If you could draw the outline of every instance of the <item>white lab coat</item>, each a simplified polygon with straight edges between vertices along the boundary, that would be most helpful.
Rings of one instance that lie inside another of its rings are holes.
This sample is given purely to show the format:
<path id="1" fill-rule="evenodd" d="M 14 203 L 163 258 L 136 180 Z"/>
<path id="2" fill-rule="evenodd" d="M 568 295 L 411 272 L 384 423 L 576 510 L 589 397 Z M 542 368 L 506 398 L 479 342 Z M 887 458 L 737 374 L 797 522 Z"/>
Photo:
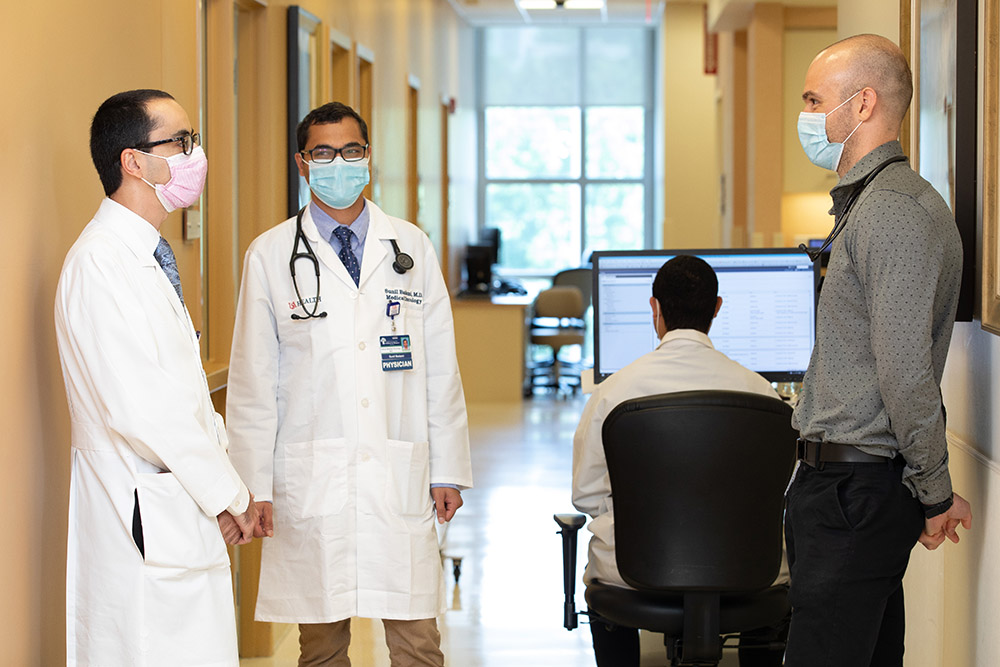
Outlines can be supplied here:
<path id="1" fill-rule="evenodd" d="M 238 664 L 231 578 L 227 551 L 215 517 L 225 509 L 249 503 L 247 492 L 225 454 L 225 431 L 211 404 L 192 324 L 174 289 L 152 255 L 160 235 L 145 219 L 107 198 L 66 257 L 56 294 L 55 323 L 71 419 L 72 447 L 67 566 L 67 661 L 69 665 L 230 666 Z M 142 557 L 131 536 L 135 493 L 139 498 L 146 557 Z"/>
<path id="2" fill-rule="evenodd" d="M 614 518 L 612 496 L 602 439 L 602 428 L 607 415 L 620 404 L 630 399 L 665 393 L 700 390 L 726 390 L 751 392 L 773 397 L 778 397 L 766 379 L 733 361 L 714 348 L 708 336 L 694 329 L 677 329 L 665 334 L 657 348 L 615 373 L 598 385 L 586 405 L 574 438 L 573 461 L 573 505 L 593 518 L 588 527 L 593 535 L 590 541 L 588 564 L 584 574 L 584 583 L 595 580 L 622 587 L 628 587 L 618 571 L 614 548 Z M 787 582 L 787 568 L 783 558 L 782 571 L 776 582 Z"/>
<path id="3" fill-rule="evenodd" d="M 256 619 L 266 621 L 320 623 L 352 617 L 414 619 L 434 617 L 444 611 L 443 581 L 429 484 L 444 483 L 466 488 L 472 485 L 465 401 L 456 358 L 450 299 L 428 237 L 411 223 L 388 216 L 368 200 L 370 219 L 362 260 L 360 283 L 356 286 L 328 241 L 320 238 L 308 208 L 301 225 L 320 264 L 320 319 L 292 320 L 292 313 L 304 314 L 292 284 L 288 265 L 295 234 L 294 217 L 256 238 L 246 254 L 231 359 L 227 403 L 231 458 L 258 500 L 274 500 L 274 538 L 264 540 Z M 413 370 L 383 371 L 379 337 L 394 333 L 386 309 L 390 299 L 401 303 L 395 334 L 411 336 Z M 296 265 L 301 297 L 312 306 L 316 291 L 313 266 L 301 259 Z M 402 276 L 391 268 L 394 257 L 389 239 L 414 258 L 415 266 Z"/>

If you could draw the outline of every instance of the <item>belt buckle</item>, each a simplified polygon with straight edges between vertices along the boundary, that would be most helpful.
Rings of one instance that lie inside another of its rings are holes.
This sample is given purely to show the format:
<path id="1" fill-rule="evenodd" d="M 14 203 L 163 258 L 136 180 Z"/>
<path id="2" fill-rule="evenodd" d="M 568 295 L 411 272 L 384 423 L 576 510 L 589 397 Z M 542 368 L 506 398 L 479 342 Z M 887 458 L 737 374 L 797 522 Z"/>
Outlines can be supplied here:
<path id="1" fill-rule="evenodd" d="M 808 447 L 809 441 L 804 438 L 799 438 L 796 443 L 797 447 L 797 458 L 809 466 L 817 469 L 821 468 L 820 459 L 821 461 L 820 453 L 821 443 L 815 441 L 815 445 L 812 458 L 808 456 Z"/>

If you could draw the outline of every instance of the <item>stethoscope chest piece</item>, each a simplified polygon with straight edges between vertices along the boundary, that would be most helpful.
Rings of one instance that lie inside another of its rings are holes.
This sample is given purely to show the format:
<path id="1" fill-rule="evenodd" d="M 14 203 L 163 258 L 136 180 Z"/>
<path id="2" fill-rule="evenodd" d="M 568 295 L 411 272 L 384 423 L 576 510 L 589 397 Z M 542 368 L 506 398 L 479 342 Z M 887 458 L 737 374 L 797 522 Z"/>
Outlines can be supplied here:
<path id="1" fill-rule="evenodd" d="M 395 256 L 392 266 L 393 270 L 398 274 L 403 274 L 414 267 L 414 261 L 410 255 L 400 250 L 395 239 L 390 239 L 390 240 Z"/>

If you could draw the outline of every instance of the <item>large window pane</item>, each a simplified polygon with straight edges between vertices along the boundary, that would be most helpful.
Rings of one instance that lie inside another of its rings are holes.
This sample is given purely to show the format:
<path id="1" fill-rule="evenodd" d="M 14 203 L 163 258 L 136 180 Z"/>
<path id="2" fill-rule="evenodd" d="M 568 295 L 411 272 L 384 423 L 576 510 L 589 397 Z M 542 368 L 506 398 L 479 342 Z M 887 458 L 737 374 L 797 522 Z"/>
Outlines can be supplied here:
<path id="1" fill-rule="evenodd" d="M 575 107 L 489 107 L 485 110 L 486 164 L 487 179 L 565 178 L 579 178 L 581 161 L 580 110 Z"/>
<path id="2" fill-rule="evenodd" d="M 648 28 L 622 28 L 589 29 L 585 33 L 585 103 L 589 105 L 612 104 L 643 104 L 646 100 L 649 81 L 649 55 L 648 44 L 652 33 Z"/>
<path id="3" fill-rule="evenodd" d="M 586 109 L 586 178 L 629 178 L 642 179 L 644 172 L 644 111 L 642 107 L 596 107 Z"/>
<path id="4" fill-rule="evenodd" d="M 640 184 L 593 184 L 586 187 L 586 232 L 585 257 L 595 250 L 619 250 L 640 249 L 644 247 L 644 186 Z"/>
<path id="5" fill-rule="evenodd" d="M 580 104 L 580 48 L 581 32 L 578 28 L 530 27 L 492 27 L 483 29 L 483 105 L 527 105 Z"/>
<path id="6" fill-rule="evenodd" d="M 580 192 L 578 184 L 493 184 L 487 185 L 485 223 L 489 227 L 498 227 L 501 231 L 501 250 L 500 263 L 504 268 L 541 273 L 554 273 L 560 269 L 580 265 Z"/>

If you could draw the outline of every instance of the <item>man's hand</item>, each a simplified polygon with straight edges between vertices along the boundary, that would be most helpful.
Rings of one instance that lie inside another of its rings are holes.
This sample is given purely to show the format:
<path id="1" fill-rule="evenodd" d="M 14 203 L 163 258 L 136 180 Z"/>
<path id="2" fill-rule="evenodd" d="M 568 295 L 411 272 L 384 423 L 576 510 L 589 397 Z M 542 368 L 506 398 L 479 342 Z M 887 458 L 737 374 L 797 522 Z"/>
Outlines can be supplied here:
<path id="1" fill-rule="evenodd" d="M 241 542 L 242 538 L 242 532 L 234 517 L 228 511 L 224 511 L 217 516 L 219 527 L 226 544 L 233 545 L 240 544 L 246 542 Z"/>
<path id="2" fill-rule="evenodd" d="M 960 523 L 966 530 L 971 529 L 972 516 L 970 504 L 958 494 L 954 492 L 952 505 L 949 510 L 937 516 L 925 520 L 925 528 L 918 541 L 929 550 L 933 550 L 942 544 L 946 537 L 954 543 L 958 543 L 960 539 L 956 530 Z"/>
<path id="3" fill-rule="evenodd" d="M 254 528 L 253 536 L 261 538 L 273 536 L 273 506 L 271 501 L 262 501 L 256 503 L 259 514 L 259 520 L 257 524 Z"/>
<path id="4" fill-rule="evenodd" d="M 458 508 L 462 506 L 463 502 L 460 491 L 456 489 L 448 487 L 433 487 L 430 492 L 433 498 L 439 525 L 451 520 Z"/>
<path id="5" fill-rule="evenodd" d="M 252 492 L 249 497 L 249 503 L 245 512 L 239 515 L 233 517 L 241 532 L 241 540 L 236 544 L 245 544 L 251 542 L 254 536 L 255 530 L 258 525 L 260 517 L 256 502 L 254 500 Z"/>
<path id="6" fill-rule="evenodd" d="M 241 545 L 249 543 L 254 538 L 255 528 L 259 522 L 259 513 L 251 492 L 250 501 L 246 511 L 238 516 L 234 516 L 227 511 L 220 513 L 217 518 L 222 534 L 227 544 L 234 545 Z"/>

